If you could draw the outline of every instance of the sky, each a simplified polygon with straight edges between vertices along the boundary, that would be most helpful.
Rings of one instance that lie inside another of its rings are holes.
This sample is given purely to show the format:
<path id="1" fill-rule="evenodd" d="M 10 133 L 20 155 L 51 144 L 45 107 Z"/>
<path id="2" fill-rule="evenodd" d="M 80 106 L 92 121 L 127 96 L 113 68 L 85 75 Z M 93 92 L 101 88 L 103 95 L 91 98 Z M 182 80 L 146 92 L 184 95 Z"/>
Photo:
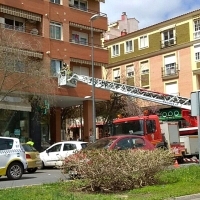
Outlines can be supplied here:
<path id="1" fill-rule="evenodd" d="M 100 4 L 101 8 L 100 8 L 102 13 L 106 13 L 108 17 L 108 22 L 109 24 L 121 19 L 122 12 L 126 12 L 128 18 L 134 18 L 138 20 L 139 22 L 139 29 L 147 27 L 155 24 L 172 18 L 195 10 L 200 9 L 200 1 L 198 0 L 105 0 L 105 3 Z"/>

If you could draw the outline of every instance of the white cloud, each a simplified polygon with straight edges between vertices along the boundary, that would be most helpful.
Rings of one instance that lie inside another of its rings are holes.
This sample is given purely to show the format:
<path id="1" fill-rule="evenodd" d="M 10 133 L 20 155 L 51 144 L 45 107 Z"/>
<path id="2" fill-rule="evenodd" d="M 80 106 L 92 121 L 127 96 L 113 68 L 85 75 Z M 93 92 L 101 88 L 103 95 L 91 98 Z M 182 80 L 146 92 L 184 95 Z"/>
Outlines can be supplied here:
<path id="1" fill-rule="evenodd" d="M 200 2 L 199 4 L 197 0 L 105 0 L 105 3 L 101 3 L 101 12 L 106 13 L 108 16 L 108 22 L 111 23 L 116 21 L 120 19 L 121 17 L 122 12 L 126 12 L 128 18 L 136 18 L 139 22 L 139 28 L 143 28 L 172 18 L 200 8 Z"/>

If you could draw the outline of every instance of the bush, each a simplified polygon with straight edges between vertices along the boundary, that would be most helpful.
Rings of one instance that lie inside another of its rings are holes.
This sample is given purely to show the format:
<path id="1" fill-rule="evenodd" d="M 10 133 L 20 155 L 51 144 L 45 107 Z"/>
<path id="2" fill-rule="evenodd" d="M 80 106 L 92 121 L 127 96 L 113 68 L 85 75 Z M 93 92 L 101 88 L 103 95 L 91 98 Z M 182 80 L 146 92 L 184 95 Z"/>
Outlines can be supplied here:
<path id="1" fill-rule="evenodd" d="M 128 190 L 154 184 L 157 182 L 156 176 L 155 175 L 162 170 L 173 163 L 173 156 L 169 151 L 165 151 L 160 149 L 153 150 L 155 151 L 138 150 L 133 152 L 133 150 L 125 150 L 121 151 L 117 150 L 112 151 L 108 150 L 100 150 L 82 151 L 67 158 L 64 165 L 64 169 L 66 173 L 70 171 L 70 169 L 76 169 L 78 175 L 84 177 L 87 181 L 87 186 L 93 191 L 112 191 L 121 191 Z"/>

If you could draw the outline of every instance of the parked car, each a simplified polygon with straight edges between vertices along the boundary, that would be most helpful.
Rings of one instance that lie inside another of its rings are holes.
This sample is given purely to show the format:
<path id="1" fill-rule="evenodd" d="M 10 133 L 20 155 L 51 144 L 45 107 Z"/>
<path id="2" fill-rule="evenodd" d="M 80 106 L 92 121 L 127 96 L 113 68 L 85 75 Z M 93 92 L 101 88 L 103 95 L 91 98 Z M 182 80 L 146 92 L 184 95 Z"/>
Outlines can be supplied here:
<path id="1" fill-rule="evenodd" d="M 114 136 L 106 137 L 96 141 L 95 143 L 91 143 L 86 149 L 86 150 L 97 149 L 107 149 L 112 150 L 116 149 L 116 150 L 135 149 L 152 150 L 155 148 L 153 144 L 152 144 L 146 139 L 142 136 L 130 135 L 118 135 Z"/>
<path id="2" fill-rule="evenodd" d="M 18 138 L 6 137 L 0 137 L 0 176 L 7 176 L 8 178 L 9 179 L 16 180 L 21 178 L 28 165 L 27 164 L 25 152 L 23 148 L 20 143 L 19 139 Z"/>
<path id="3" fill-rule="evenodd" d="M 24 148 L 26 156 L 26 158 L 28 165 L 27 171 L 30 173 L 33 173 L 37 171 L 37 169 L 42 167 L 42 160 L 40 159 L 40 155 L 38 151 L 32 146 L 29 144 L 23 143 L 22 146 Z"/>
<path id="4" fill-rule="evenodd" d="M 47 167 L 59 167 L 63 165 L 63 162 L 65 158 L 87 147 L 87 142 L 79 141 L 61 141 L 63 142 L 59 142 L 52 145 L 44 151 L 40 153 L 40 157 L 42 161 L 42 168 Z"/>
<path id="5" fill-rule="evenodd" d="M 100 139 L 95 142 L 88 145 L 85 149 L 86 150 L 102 149 L 115 150 L 122 150 L 131 149 L 134 151 L 133 152 L 138 149 L 147 150 L 153 150 L 155 149 L 154 145 L 149 142 L 146 138 L 142 136 L 130 135 L 119 135 L 115 136 L 111 136 Z M 73 166 L 68 172 L 69 177 L 72 179 L 79 177 L 79 178 L 82 177 L 81 174 L 78 173 L 76 167 Z M 77 158 L 80 162 L 80 159 L 87 160 L 85 156 L 86 155 L 81 155 L 75 154 L 71 156 L 70 156 L 69 160 L 74 158 L 75 161 L 76 159 Z M 65 162 L 68 162 L 68 159 L 66 158 Z"/>

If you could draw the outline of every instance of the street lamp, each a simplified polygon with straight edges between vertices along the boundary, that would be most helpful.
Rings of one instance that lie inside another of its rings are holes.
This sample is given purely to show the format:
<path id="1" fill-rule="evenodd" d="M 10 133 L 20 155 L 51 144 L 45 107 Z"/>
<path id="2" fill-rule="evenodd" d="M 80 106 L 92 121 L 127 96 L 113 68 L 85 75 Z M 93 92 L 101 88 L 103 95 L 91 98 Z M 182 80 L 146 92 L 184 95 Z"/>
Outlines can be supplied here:
<path id="1" fill-rule="evenodd" d="M 94 77 L 94 45 L 93 30 L 93 21 L 99 18 L 101 16 L 98 14 L 93 15 L 90 19 L 91 29 L 91 43 L 92 51 L 91 55 L 92 67 L 92 118 L 93 126 L 92 124 L 93 134 L 93 142 L 97 141 L 96 140 L 96 120 L 95 105 L 95 92 Z"/>

